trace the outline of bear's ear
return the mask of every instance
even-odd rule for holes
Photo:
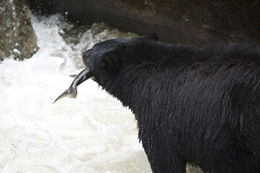
[[[156,41],[160,40],[159,39],[159,37],[157,33],[154,32],[150,34],[144,37],[144,38]]]
[[[116,53],[112,51],[110,52],[108,52],[104,54],[102,60],[101,59],[101,64],[105,70],[109,71],[114,72],[118,71],[119,68],[121,63],[120,64],[120,59]]]

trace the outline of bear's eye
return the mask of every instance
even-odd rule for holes
[[[115,53],[109,52],[110,53],[106,53],[103,57],[101,61],[101,65],[105,70],[113,72],[119,71],[118,70],[120,66],[120,59],[118,57]]]

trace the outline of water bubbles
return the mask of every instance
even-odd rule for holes
[[[189,21],[190,23],[191,17],[187,15],[183,15],[185,16],[182,16],[182,18],[184,21],[188,23]]]
[[[65,18],[67,18],[69,13],[66,11],[64,14]]]
[[[13,49],[13,53],[21,54],[19,53],[21,52],[17,49]]]
[[[210,25],[208,24],[204,24],[203,23],[202,28],[207,29],[211,28],[210,27]]]

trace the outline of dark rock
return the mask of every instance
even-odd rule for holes
[[[42,15],[55,13],[56,11],[55,4],[56,6],[56,0],[36,0],[38,1],[32,0],[26,0],[27,2],[27,3],[32,10],[33,13],[37,15]]]
[[[30,58],[38,49],[36,42],[36,37],[33,29],[31,24],[29,8],[26,5],[25,0],[0,0],[0,38],[1,36],[0,43],[0,60],[2,60],[6,57],[13,55],[15,59],[21,60],[25,58]]]
[[[228,1],[220,0],[201,0],[197,1],[193,0],[174,0],[170,1],[154,0],[81,0],[73,1],[75,0],[27,0],[33,2],[33,6],[37,6],[37,2],[49,10],[44,10],[51,12],[59,12],[65,16],[70,20],[80,24],[86,24],[103,21],[124,31],[134,32],[140,34],[148,34],[152,32],[159,33],[161,40],[174,43],[181,43],[198,46],[206,45],[212,43],[224,42],[251,41],[260,42],[260,0],[237,1],[233,0]]]

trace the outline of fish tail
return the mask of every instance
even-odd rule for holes
[[[77,94],[77,89],[74,87],[70,87],[70,88],[66,90],[59,96],[54,100],[53,104],[57,101],[61,99],[62,98],[67,97],[72,98],[76,98]]]

